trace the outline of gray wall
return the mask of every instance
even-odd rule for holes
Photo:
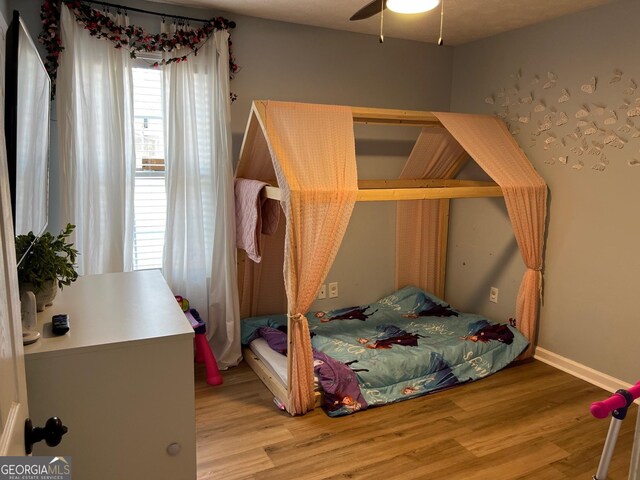
[[[8,0],[0,0],[0,12],[3,16],[4,17],[6,22],[9,23],[10,19],[10,11],[8,3]]]
[[[617,130],[627,122],[626,109],[618,109],[626,99],[634,104],[640,92],[625,92],[632,77],[640,85],[640,65],[636,59],[640,45],[636,22],[640,15],[640,1],[622,0],[609,5],[456,48],[454,52],[454,74],[451,105],[453,111],[486,113],[505,112],[500,99],[493,105],[484,102],[487,96],[518,85],[520,98],[533,92],[534,103],[511,105],[509,116],[526,116],[540,99],[546,101],[547,111],[533,114],[529,123],[510,122],[521,130],[515,137],[538,171],[549,184],[550,194],[544,279],[544,300],[540,314],[539,345],[545,349],[627,382],[636,382],[640,376],[636,355],[640,324],[636,300],[638,287],[640,222],[637,210],[640,203],[640,166],[630,167],[627,162],[639,158],[640,138],[633,138],[634,129],[626,133]],[[503,204],[497,200],[468,202],[455,201],[452,210],[447,295],[455,304],[503,320],[514,314],[514,302],[523,270]],[[571,151],[580,142],[564,136],[573,132],[578,121],[575,115],[584,105],[590,110],[589,121],[595,121],[598,127],[616,132],[628,142],[622,149],[605,146],[600,155]],[[568,114],[568,124],[559,127],[554,124],[550,132],[558,138],[546,151],[543,146],[546,132],[532,140],[531,135],[551,106]],[[499,304],[488,303],[490,285],[500,287]],[[580,90],[593,76],[597,77],[596,91],[590,95]],[[558,78],[555,88],[544,89],[548,71],[555,73]],[[603,123],[614,108],[620,120],[609,127]],[[603,142],[605,133],[588,136],[588,146]],[[603,154],[610,163],[604,171],[594,170]],[[624,72],[621,82],[610,83],[615,68]],[[567,88],[571,98],[568,102],[558,103],[562,88]],[[464,173],[471,177],[479,175],[476,169],[469,169]],[[597,105],[606,106],[605,114],[598,115]],[[560,163],[556,158],[566,155],[567,164]],[[537,74],[541,82],[532,84]],[[520,69],[523,78],[515,78]]]
[[[41,31],[40,8],[41,2],[38,0],[0,0],[0,8],[3,2],[6,6],[7,14],[7,20],[10,21],[14,10],[18,10],[30,33],[36,45],[40,47],[37,37]],[[44,54],[44,48],[40,51]]]

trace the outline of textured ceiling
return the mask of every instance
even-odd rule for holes
[[[449,45],[458,45],[579,11],[614,2],[618,0],[444,0],[444,42]],[[380,30],[380,14],[365,20],[350,22],[349,17],[371,0],[151,0],[157,2],[211,9],[242,15],[355,32],[378,35]],[[384,17],[384,36],[389,37],[436,43],[439,35],[440,7],[430,12],[414,15],[404,15],[386,11]]]

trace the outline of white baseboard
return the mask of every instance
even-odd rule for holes
[[[610,392],[614,392],[620,389],[627,389],[633,385],[627,383],[574,361],[539,347],[536,347],[534,358],[553,367],[563,371]]]

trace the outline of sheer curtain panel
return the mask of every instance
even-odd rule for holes
[[[128,52],[114,48],[111,42],[91,37],[87,31],[75,21],[74,16],[63,3],[61,9],[61,35],[64,48],[59,58],[57,105],[62,207],[61,224],[73,223],[77,226],[74,241],[80,253],[78,257],[78,270],[80,274],[97,274],[132,270],[133,210],[133,186],[135,171],[131,66]]]
[[[164,275],[172,290],[185,296],[206,321],[209,340],[221,368],[237,365],[241,358],[239,326],[239,315],[235,255],[235,214],[231,154],[228,32],[219,29],[187,62],[171,63],[164,68],[167,182],[167,217],[163,266]]]

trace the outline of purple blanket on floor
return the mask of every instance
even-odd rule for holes
[[[342,414],[347,413],[343,410],[354,412],[363,408],[367,408],[367,403],[361,392],[355,371],[346,364],[336,361],[331,357],[313,348],[314,372],[324,393],[324,408],[330,413],[340,410]],[[266,326],[257,329],[257,336],[264,338],[273,350],[284,355],[287,355],[287,334],[281,330]]]

